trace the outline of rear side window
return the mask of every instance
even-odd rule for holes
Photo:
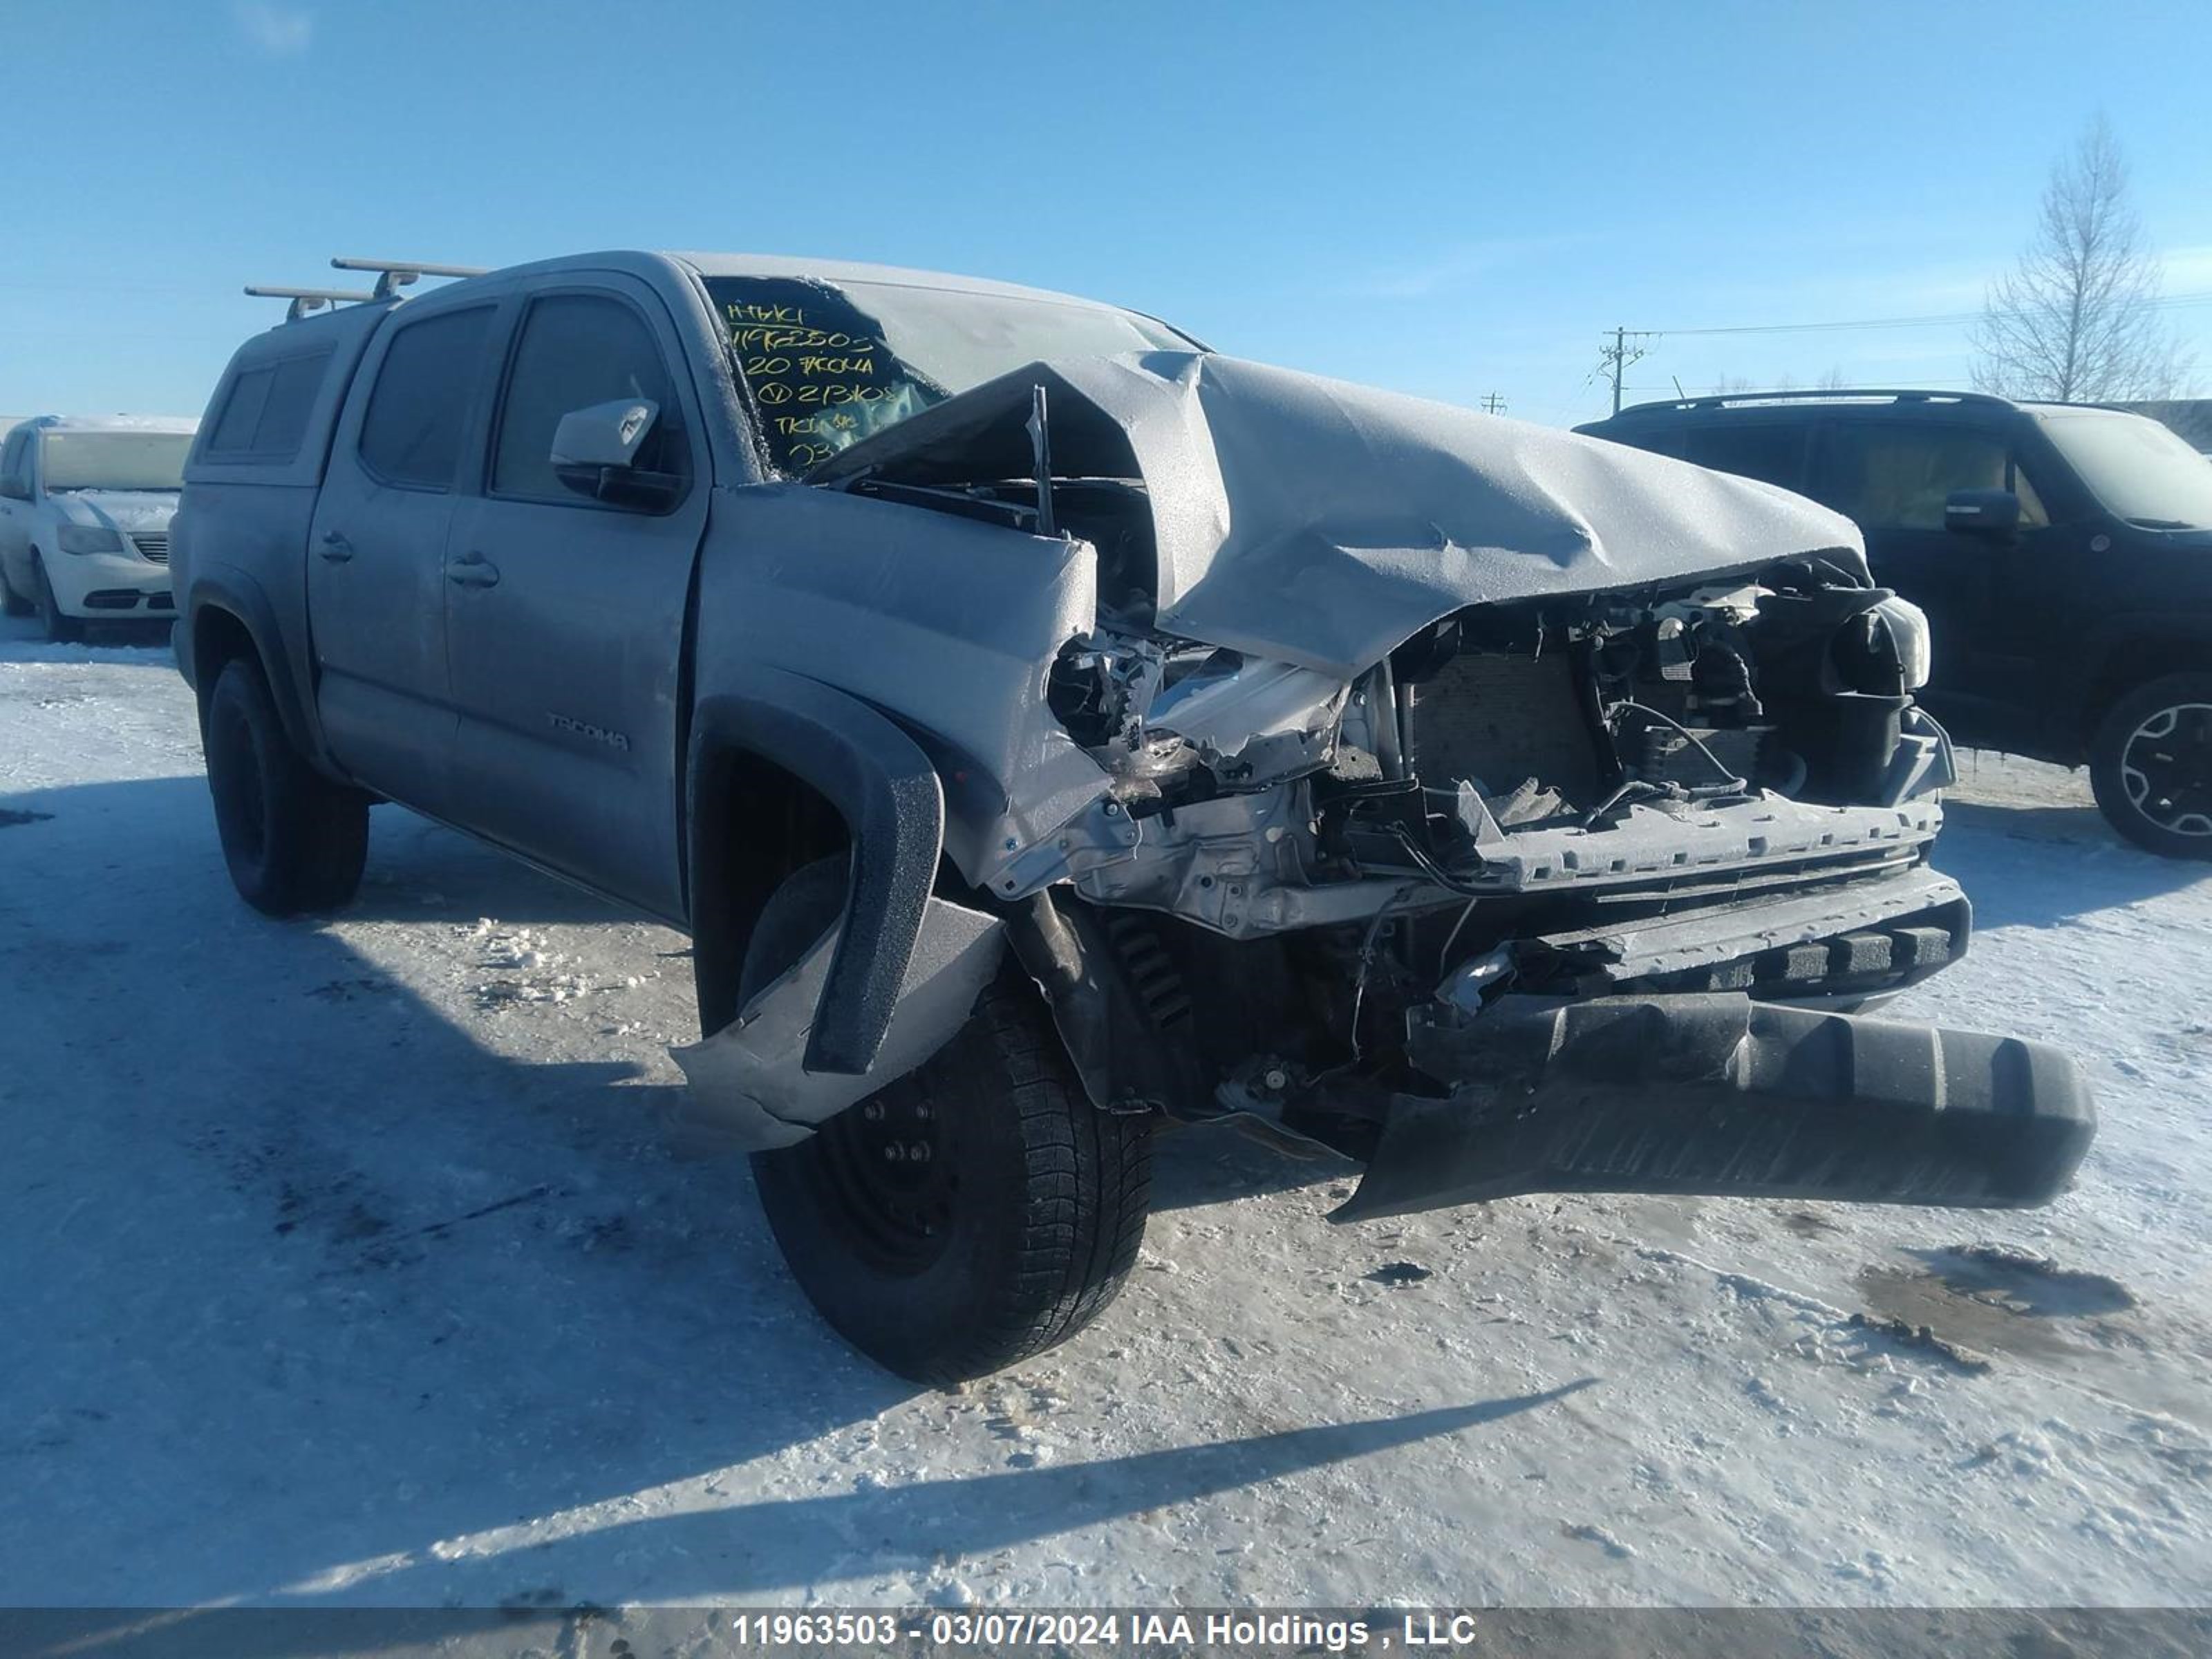
[[[212,460],[286,461],[297,453],[331,355],[328,350],[248,368],[235,377],[205,445],[204,454]]]
[[[1693,425],[1686,434],[1686,458],[1698,465],[1795,489],[1802,489],[1806,427],[1802,423],[1767,423]]]
[[[447,489],[453,481],[472,391],[477,382],[492,307],[486,306],[442,313],[398,327],[381,362],[362,427],[358,451],[367,469],[388,482],[421,488]]]
[[[672,379],[652,331],[641,315],[623,301],[593,295],[555,295],[535,301],[527,312],[507,384],[490,484],[495,494],[580,504],[580,499],[561,484],[550,457],[560,420],[569,412],[620,399],[641,398],[656,404],[659,416],[635,457],[639,470],[688,477],[688,453]]]
[[[2013,478],[2008,442],[1998,434],[1971,428],[1870,422],[1838,423],[1828,433],[1819,497],[1867,529],[1942,529],[1947,497],[1955,489],[2011,488]],[[2039,503],[2028,521],[2041,516]]]

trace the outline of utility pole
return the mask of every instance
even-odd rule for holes
[[[1617,325],[1609,342],[1601,344],[1600,373],[1608,377],[1611,382],[1613,413],[1618,415],[1621,410],[1624,369],[1646,355],[1646,349],[1641,343],[1631,347],[1627,343],[1632,337],[1639,342],[1650,337],[1650,331],[1631,331]]]
[[[1480,402],[1485,411],[1493,415],[1501,415],[1504,413],[1507,406],[1505,398],[1495,391],[1484,396]]]

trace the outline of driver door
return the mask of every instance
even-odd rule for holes
[[[659,300],[643,283],[615,277],[551,277],[525,291],[477,484],[459,503],[446,561],[447,653],[458,724],[456,750],[462,821],[529,858],[661,917],[682,915],[679,765],[685,616],[694,562],[706,525],[708,501],[699,410],[674,331]],[[550,459],[556,428],[565,414],[619,399],[647,399],[658,409],[636,465],[683,480],[677,499],[654,507],[623,505],[580,494],[562,482]]]
[[[1934,678],[1921,698],[1963,744],[2017,747],[2037,702],[2032,694],[2039,666],[2024,647],[2010,598],[2022,538],[2048,526],[2039,499],[2014,459],[2009,434],[1996,424],[1870,420],[1833,420],[1822,435],[1814,496],[1856,520],[1863,532],[1873,576],[1928,613],[1932,635]],[[2021,499],[2019,534],[1970,532],[1947,527],[1945,505],[1954,490],[2012,489]]]

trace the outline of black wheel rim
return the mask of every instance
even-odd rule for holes
[[[909,1083],[846,1110],[822,1127],[812,1145],[819,1181],[861,1253],[880,1268],[898,1274],[919,1273],[937,1261],[949,1243],[958,1184],[954,1161],[948,1154],[941,1122],[929,1103]]]
[[[222,786],[216,792],[219,832],[226,851],[246,865],[258,866],[265,849],[265,798],[259,753],[248,720],[235,710],[220,709],[211,724],[210,759]]]
[[[2191,837],[2212,837],[2212,704],[2185,703],[2158,710],[2140,723],[2123,750],[2120,769],[2121,781],[2134,808],[2148,822],[2170,833]]]

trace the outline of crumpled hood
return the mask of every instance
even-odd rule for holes
[[[1791,556],[1817,555],[1867,580],[1861,537],[1850,521],[1791,493],[1608,442],[1348,383],[1212,354],[1162,352],[1033,364],[975,387],[854,445],[812,470],[809,482],[834,484],[865,475],[917,483],[954,484],[1031,475],[1028,420],[1035,386],[1047,388],[1054,473],[1143,477],[1149,495],[1158,548],[1157,625],[1165,632],[1352,678],[1429,623],[1470,605],[1740,573]]]
[[[163,532],[168,529],[180,500],[180,491],[85,489],[56,493],[48,497],[66,521],[87,526],[109,528],[126,533]]]

